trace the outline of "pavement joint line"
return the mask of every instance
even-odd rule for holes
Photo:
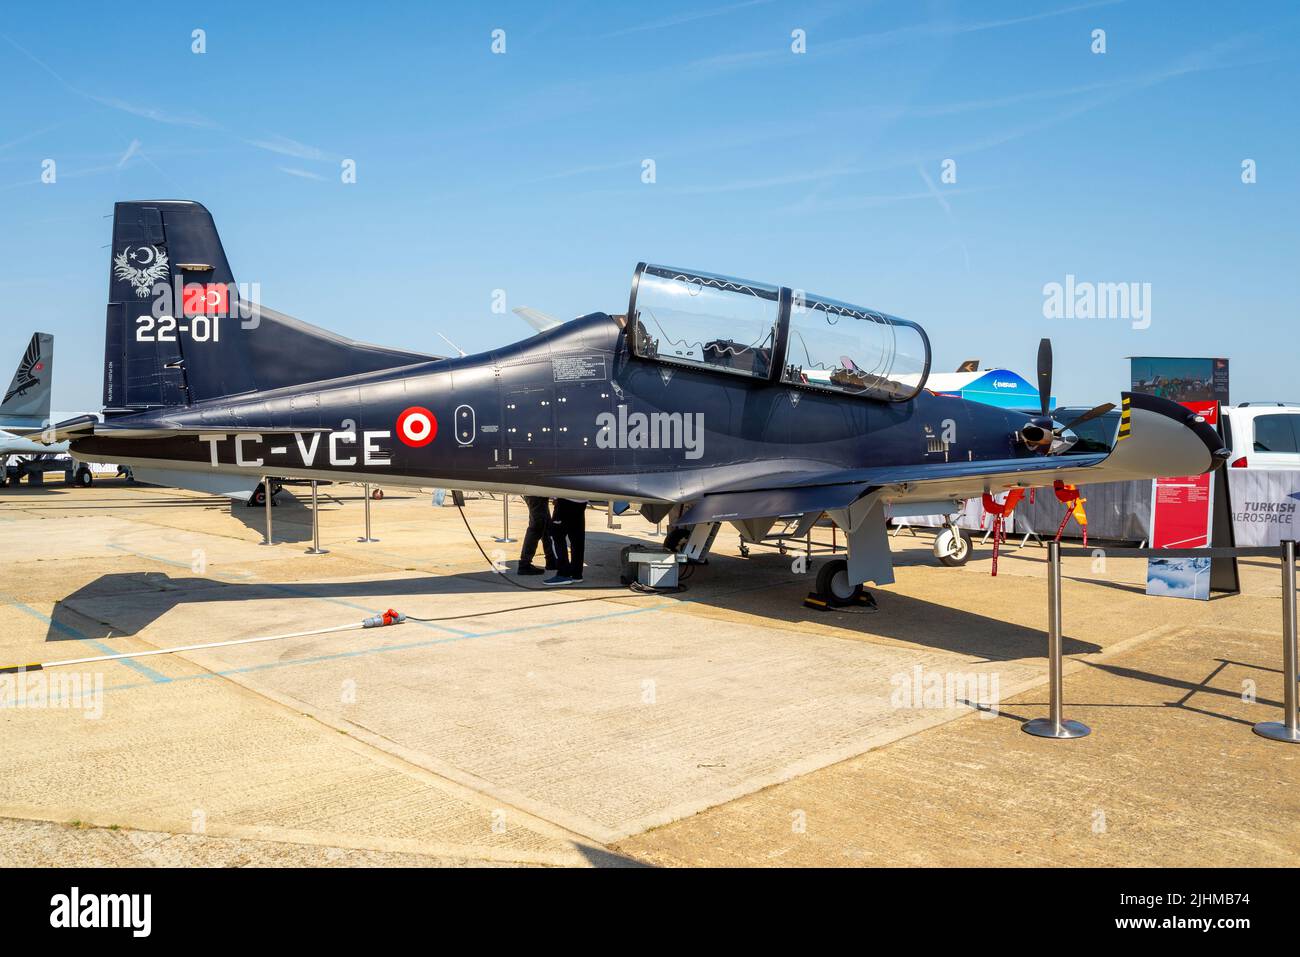
[[[700,601],[700,599],[685,599],[678,601],[666,600],[658,604],[602,614],[520,626],[480,633],[457,631],[450,637],[398,644],[284,661],[271,662],[231,669],[211,670],[198,674],[165,679],[176,682],[215,677],[222,677],[297,665],[313,664],[392,651],[412,650],[459,642],[471,639],[508,636],[536,630],[606,620],[668,609]],[[137,683],[105,687],[104,691],[127,690],[148,686]],[[725,592],[734,594],[768,587],[767,583]],[[624,596],[612,595],[610,601]],[[352,607],[365,608],[358,605]]]
[[[138,551],[116,543],[108,543],[108,547],[115,550],[160,563],[192,571],[193,565],[181,561],[170,559],[160,556]],[[255,577],[250,573],[224,573],[225,577],[245,580]],[[204,576],[215,578],[219,576]]]
[[[221,584],[238,585],[254,584],[260,587],[285,591],[299,597],[314,598],[362,611],[368,615],[381,613],[387,609],[378,609],[327,596],[312,596],[302,589],[286,583],[270,582],[251,572],[244,572],[235,576],[230,573],[212,574],[205,574],[201,577]],[[192,566],[181,562],[141,552],[116,543],[110,543],[109,547],[135,556],[192,571]],[[453,634],[470,634],[452,627],[438,625],[434,623],[421,622],[422,625]]]
[[[223,840],[243,840],[311,847],[335,848],[469,861],[530,864],[545,866],[571,866],[583,857],[577,847],[570,853],[552,853],[437,842],[429,843],[409,839],[373,837],[264,825],[245,825],[208,822],[203,833],[195,834],[188,823],[163,819],[142,819],[133,815],[105,817],[101,812],[70,809],[57,816],[44,809],[24,806],[0,806],[0,819],[67,826],[71,817],[94,829],[107,830],[117,827],[132,831],[164,833],[175,837]],[[613,852],[601,847],[603,853],[615,856]]]
[[[312,664],[389,652],[413,650],[487,637],[501,637],[523,632],[640,614],[664,609],[673,603],[665,603],[661,605],[636,608],[614,613],[518,627],[477,634],[467,632],[445,637],[363,649],[359,649],[286,661],[270,662],[179,677],[165,680],[177,682],[215,677],[223,677],[298,665]],[[105,687],[105,692],[132,689],[149,686],[141,683],[132,683]]]
[[[4,597],[5,603],[45,623],[50,627],[105,654],[118,654],[119,650],[90,637],[63,622],[59,622],[32,607],[14,599]],[[131,659],[116,659],[122,664],[150,679],[151,684],[168,683],[173,680]]]

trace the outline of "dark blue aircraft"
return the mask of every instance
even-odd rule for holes
[[[849,556],[831,567],[835,595],[848,597],[865,582],[893,582],[885,516],[954,512],[957,500],[1018,487],[1198,474],[1227,456],[1216,430],[1175,402],[1125,392],[1120,415],[1102,405],[1063,425],[1049,413],[1051,354],[1045,339],[1039,354],[1040,411],[1015,412],[926,391],[930,343],[918,324],[795,289],[643,263],[636,267],[627,312],[589,314],[505,348],[462,358],[443,358],[346,340],[241,298],[210,213],[196,202],[121,202],[115,206],[106,330],[102,422],[90,416],[63,422],[45,434],[49,441],[69,440],[77,458],[124,463],[141,475],[236,476],[250,487],[264,477],[402,484],[641,503],[641,513],[683,529],[687,554],[699,559],[720,523],[731,522],[751,541],[761,540],[778,520],[808,523],[825,513],[845,532]],[[1102,433],[1085,442],[1075,430],[1086,422]]]

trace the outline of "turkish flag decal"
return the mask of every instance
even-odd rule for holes
[[[426,408],[416,406],[405,409],[399,416],[396,425],[398,438],[408,446],[417,448],[426,446],[432,442],[437,433],[437,424],[435,416]]]
[[[224,284],[200,284],[194,283],[185,285],[183,292],[183,308],[185,316],[210,315],[226,315],[228,308],[228,287]]]

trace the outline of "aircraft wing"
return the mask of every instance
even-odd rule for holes
[[[881,498],[888,503],[935,502],[1000,492],[1009,488],[1043,486],[1058,480],[1071,484],[1148,479],[1158,476],[1196,475],[1212,470],[1229,455],[1216,429],[1180,404],[1148,395],[1125,393],[1119,436],[1111,452],[1030,456],[998,460],[925,463],[833,471],[772,474],[745,487],[713,491],[703,496],[682,514],[679,524],[779,516],[843,508],[871,490],[881,489]]]

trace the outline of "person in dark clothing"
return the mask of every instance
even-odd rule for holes
[[[524,496],[529,515],[528,525],[523,539],[517,575],[539,575],[543,573],[543,569],[536,567],[533,562],[539,542],[543,550],[546,571],[557,571],[556,556],[549,532],[551,518],[548,498],[539,496]]]
[[[583,564],[585,541],[585,515],[587,502],[557,498],[550,528],[551,541],[557,564],[557,574],[543,581],[547,585],[564,585],[581,583],[583,579]]]

